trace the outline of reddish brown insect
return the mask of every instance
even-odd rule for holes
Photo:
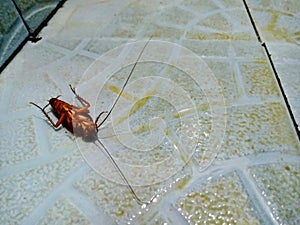
[[[42,108],[35,103],[31,102],[29,103],[37,107],[41,110],[53,127],[57,128],[61,125],[66,128],[69,132],[78,137],[82,137],[83,140],[87,142],[94,142],[96,146],[100,148],[100,146],[96,144],[96,140],[100,144],[105,151],[125,182],[132,193],[134,197],[139,204],[148,204],[155,198],[152,198],[150,202],[145,202],[141,200],[136,194],[123,173],[107,149],[99,139],[97,135],[98,129],[105,121],[111,113],[116,104],[123,92],[138,62],[144,50],[150,41],[151,37],[144,46],[131,70],[129,75],[126,80],[120,92],[109,111],[104,111],[99,114],[96,118],[95,123],[89,114],[89,110],[90,104],[76,93],[75,88],[70,85],[71,90],[82,105],[81,108],[68,103],[58,99],[60,95],[54,98],[50,99],[48,104]],[[53,114],[57,117],[58,121],[55,123],[46,112],[45,110],[50,104]],[[104,118],[102,122],[98,124],[98,119],[105,113],[107,113],[106,117]]]
[[[97,133],[100,126],[98,123],[99,117],[104,113],[108,113],[105,111],[100,113],[94,123],[89,113],[89,109],[90,105],[89,102],[84,99],[78,95],[73,87],[69,85],[72,91],[75,95],[82,105],[82,108],[77,107],[69,104],[63,101],[58,99],[60,96],[55,97],[50,99],[48,104],[42,108],[36,104],[32,102],[29,103],[34,105],[40,109],[55,128],[59,127],[61,125],[74,135],[80,137],[87,142],[95,142],[98,138]],[[44,109],[51,104],[53,114],[58,118],[58,121],[55,123],[49,116]]]

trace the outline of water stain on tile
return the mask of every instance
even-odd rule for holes
[[[300,208],[298,206],[300,199],[299,193],[300,193],[299,183],[300,179],[300,169],[299,164],[293,163],[288,164],[278,163],[276,164],[265,165],[250,169],[253,175],[267,203],[272,211],[274,217],[279,223],[286,224],[297,224],[299,221]]]
[[[222,147],[223,150],[218,157],[223,158],[229,158],[234,156],[247,155],[260,152],[277,151],[296,151],[297,147],[297,141],[296,137],[293,133],[291,125],[291,121],[287,118],[287,113],[285,108],[279,103],[276,102],[262,105],[250,105],[230,108],[228,113],[229,115],[224,144]]]
[[[177,210],[183,215],[189,224],[255,224],[260,224],[260,219],[257,212],[253,210],[249,197],[243,188],[236,174],[232,174],[214,179],[198,188],[194,187],[192,191],[178,199],[176,203]]]

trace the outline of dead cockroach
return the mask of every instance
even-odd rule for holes
[[[71,133],[75,136],[80,137],[87,142],[93,142],[99,148],[101,147],[95,143],[98,142],[103,148],[113,164],[118,171],[130,190],[138,204],[148,204],[155,198],[153,198],[148,202],[142,201],[136,194],[132,187],[106,147],[104,145],[99,139],[97,133],[98,133],[98,129],[105,121],[111,113],[123,92],[138,62],[141,57],[143,52],[151,39],[151,37],[144,46],[131,70],[119,94],[115,100],[110,110],[101,112],[96,118],[94,122],[92,118],[89,114],[89,110],[90,104],[76,93],[75,88],[70,85],[71,90],[82,105],[82,107],[80,108],[58,99],[60,95],[54,98],[50,99],[48,104],[42,108],[35,103],[31,102],[29,103],[37,107],[41,110],[53,127],[57,128],[61,125],[67,129]],[[46,112],[45,110],[50,104],[53,114],[57,117],[58,121],[55,123]],[[106,113],[106,117],[102,121],[101,123],[98,123],[99,118]]]

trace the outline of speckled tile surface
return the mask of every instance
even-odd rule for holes
[[[300,91],[299,87],[300,79],[299,73],[300,53],[300,16],[299,12],[300,8],[300,3],[297,1],[281,1],[283,0],[275,1],[266,0],[256,1],[249,0],[249,5],[258,30],[261,36],[262,42],[265,42],[271,53],[272,58],[280,80],[281,80],[283,88],[298,125],[299,131],[300,118],[299,107]]]
[[[270,64],[262,46],[258,41],[243,3],[237,0],[225,1],[216,0],[203,3],[196,1],[113,1],[77,0],[66,2],[41,33],[43,39],[35,44],[28,43],[3,72],[0,77],[0,130],[1,134],[0,147],[1,154],[0,167],[0,224],[7,224],[240,224],[299,224],[299,176],[300,149],[299,140]],[[138,196],[145,202],[156,196],[148,206],[138,204],[116,170],[101,149],[92,143],[87,143],[73,136],[63,128],[54,129],[39,109],[28,103],[32,101],[41,106],[46,105],[48,99],[60,95],[60,99],[79,106],[67,84],[74,85],[78,93],[91,103],[91,115],[94,119],[101,111],[109,110],[121,89],[135,62],[150,36],[151,40],[146,47],[125,89],[108,120],[101,127],[97,135],[113,156]],[[287,59],[288,51],[284,47],[290,43],[275,43],[276,51],[270,48],[280,72],[296,77],[298,56],[297,52]],[[289,98],[297,99],[296,87],[288,93]],[[48,107],[52,120],[57,121]],[[254,17],[264,11],[256,10]],[[263,3],[271,7],[273,2]],[[295,81],[288,86],[297,86]]]

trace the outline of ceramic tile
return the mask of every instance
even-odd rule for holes
[[[66,2],[41,33],[43,39],[36,44],[28,43],[0,75],[0,108],[1,155],[0,185],[1,224],[105,224],[238,224],[295,224],[299,222],[297,205],[299,192],[298,183],[300,151],[299,140],[274,73],[263,47],[257,39],[243,2],[236,0],[225,1],[216,0],[200,3],[194,0],[180,1],[117,1],[75,0]],[[272,55],[286,94],[295,113],[299,111],[297,77],[299,57],[297,39],[297,8],[299,4],[294,1],[261,1],[255,8],[252,1],[247,2]],[[120,92],[138,57],[150,36],[152,37],[143,52],[113,111],[98,132],[98,137],[116,161],[127,180],[133,186],[131,190],[108,158],[99,142],[88,143],[73,135],[62,127],[54,129],[41,110],[28,103],[33,102],[42,107],[46,106],[49,99],[61,95],[60,99],[81,108],[68,85],[74,85],[78,94],[90,103],[90,116],[95,119],[100,112],[110,109]],[[58,121],[48,106],[45,110],[54,122]],[[153,197],[152,203],[139,205],[132,189],[140,200],[147,202]]]

